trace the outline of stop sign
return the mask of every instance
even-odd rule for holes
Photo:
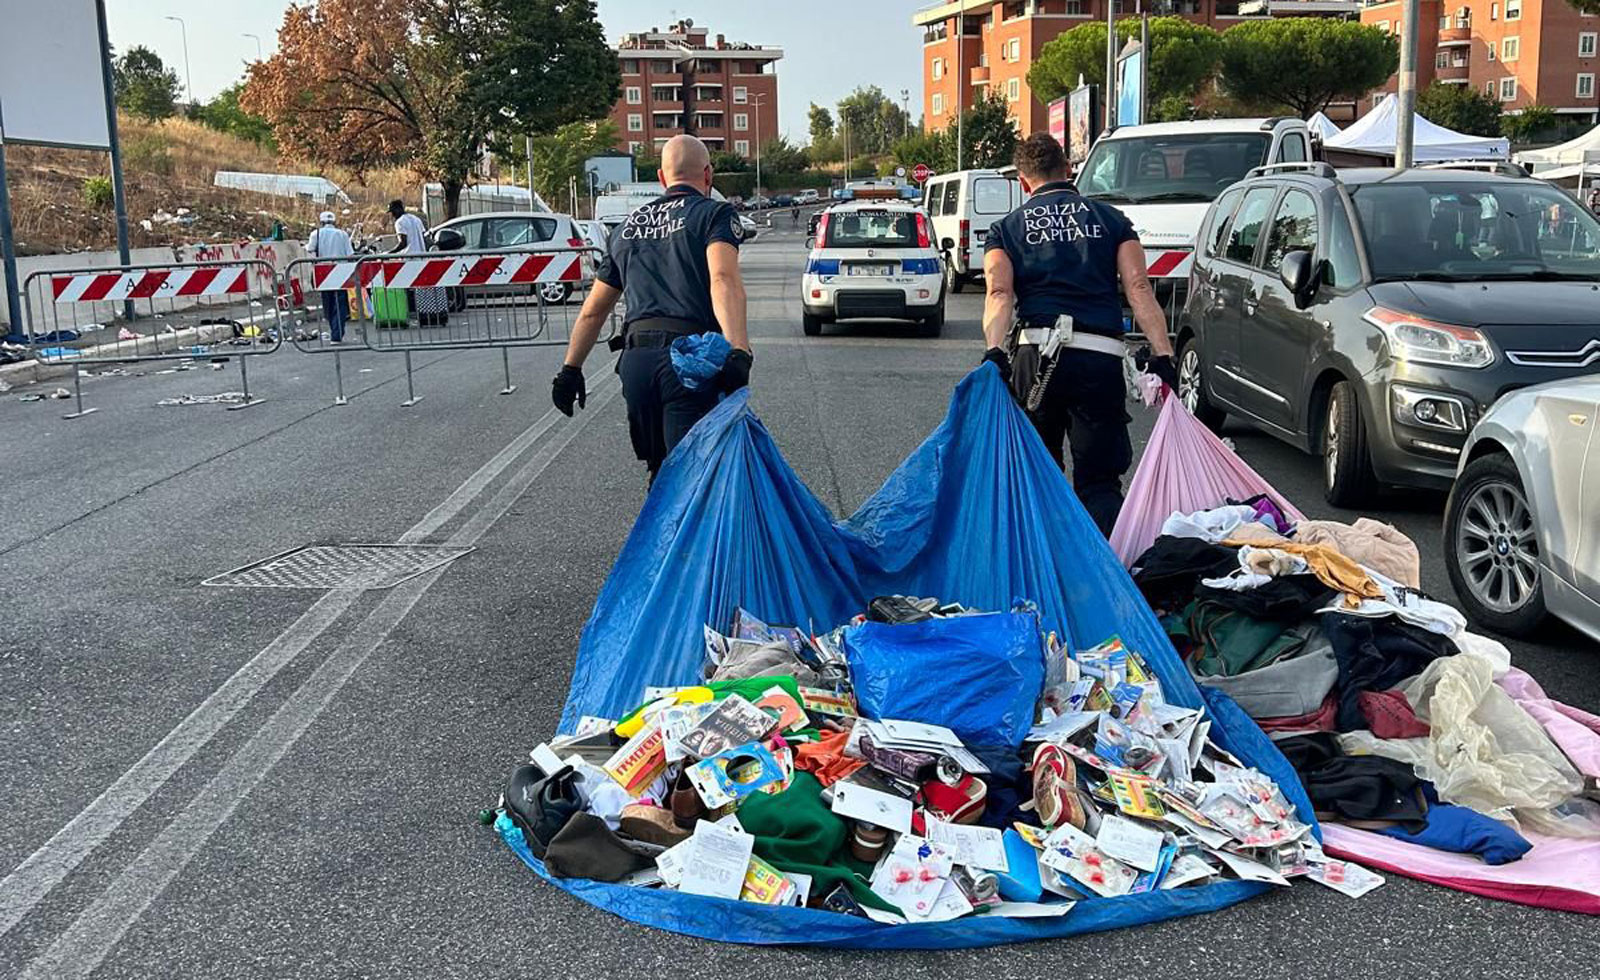
[[[919,163],[913,168],[912,175],[915,180],[920,183],[925,182],[932,174],[931,169],[925,164]]]

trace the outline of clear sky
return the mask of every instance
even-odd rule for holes
[[[811,102],[831,106],[859,85],[877,85],[898,102],[902,90],[908,91],[914,119],[921,101],[921,33],[910,24],[911,13],[927,0],[668,0],[599,0],[598,8],[608,39],[614,43],[625,33],[666,26],[682,16],[736,41],[783,47],[786,56],[779,64],[780,124],[785,133],[800,143],[806,139],[806,106]],[[189,65],[195,98],[205,101],[239,78],[256,53],[256,42],[243,34],[259,34],[266,55],[274,50],[276,32],[288,3],[277,0],[106,0],[110,40],[120,50],[139,43],[152,49],[185,80],[181,25],[165,17],[181,16],[187,29]]]

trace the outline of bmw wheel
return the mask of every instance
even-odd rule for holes
[[[1447,571],[1463,607],[1471,619],[1501,633],[1520,636],[1533,631],[1545,617],[1537,527],[1516,467],[1507,456],[1496,454],[1475,459],[1466,466],[1450,496],[1446,511],[1445,534]]]
[[[1191,336],[1183,340],[1178,356],[1179,396],[1184,406],[1191,414],[1214,432],[1219,432],[1226,418],[1226,413],[1212,405],[1205,394],[1202,374],[1203,368],[1198,338]]]

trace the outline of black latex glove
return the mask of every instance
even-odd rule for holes
[[[981,363],[985,362],[994,363],[998,369],[1003,379],[1009,383],[1012,372],[1011,360],[1005,350],[999,347],[992,347],[987,349]]]
[[[1163,382],[1175,393],[1179,390],[1179,377],[1172,355],[1161,355],[1150,358],[1146,369],[1147,373],[1152,374]]]
[[[581,368],[565,365],[552,381],[552,399],[555,407],[569,418],[574,415],[574,401],[580,409],[586,407],[586,386]]]
[[[722,386],[724,391],[730,394],[748,386],[753,360],[752,353],[735,347],[727,355],[721,374]]]

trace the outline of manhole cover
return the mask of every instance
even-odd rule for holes
[[[378,544],[308,545],[240,567],[205,580],[201,585],[224,587],[318,589],[386,589],[445,564],[472,551],[472,547]]]

